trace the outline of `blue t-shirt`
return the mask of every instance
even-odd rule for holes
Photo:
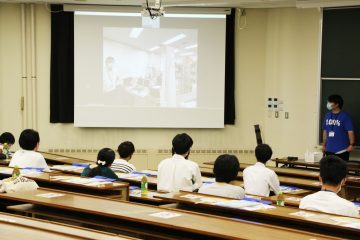
[[[350,143],[348,135],[348,131],[354,131],[354,127],[353,124],[352,119],[348,113],[342,111],[337,114],[331,113],[333,112],[328,112],[325,116],[322,128],[324,130],[326,130],[327,136],[326,152],[336,153],[341,151],[346,150]]]

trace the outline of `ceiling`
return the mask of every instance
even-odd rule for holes
[[[222,0],[224,1],[218,0],[162,0],[164,6],[177,6],[200,7],[230,7],[253,8],[261,8],[284,7],[326,7],[347,6],[351,6],[360,5],[360,0]],[[146,1],[144,0],[0,0],[0,2],[21,3],[46,3],[81,4],[111,5],[117,5],[140,6]],[[155,0],[149,0],[149,2],[153,4]]]

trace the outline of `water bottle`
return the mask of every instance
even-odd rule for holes
[[[148,180],[146,176],[144,175],[141,180],[141,196],[147,196],[148,194]]]
[[[279,206],[285,206],[285,201],[284,197],[283,192],[279,192],[277,196],[276,205]]]

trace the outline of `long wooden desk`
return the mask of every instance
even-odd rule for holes
[[[305,160],[303,159],[293,160],[289,160],[285,158],[281,158],[283,159],[272,159],[272,161],[274,161],[276,165],[276,167],[279,167],[279,164],[283,164],[284,166],[291,167],[298,167],[313,168],[317,169],[320,167],[319,162],[305,162]],[[348,171],[351,172],[360,173],[360,162],[359,162],[352,161],[348,162]]]
[[[133,186],[139,186],[141,185],[141,181],[142,175],[140,174],[131,174],[117,173],[118,176],[120,180],[127,182]],[[64,173],[73,174],[77,174],[77,175],[81,174],[82,170],[80,167],[72,166],[57,165],[52,168],[63,172]],[[144,170],[144,174],[151,173],[153,174],[147,176],[148,180],[149,188],[155,190],[157,189],[157,175],[156,171],[150,170]],[[297,189],[292,191],[288,190],[287,193],[289,193],[297,195],[306,195],[310,193],[311,193],[311,191],[303,189]],[[206,182],[214,181],[212,173],[212,169],[211,171],[207,169],[203,172],[202,173],[206,176],[208,172],[209,174],[207,175],[212,177],[211,178],[203,177],[203,181]],[[242,186],[243,188],[243,183],[244,182],[236,180],[238,181],[234,181],[231,183],[235,185]],[[131,199],[135,200],[139,200],[140,199],[134,198]],[[142,171],[137,172],[141,174]]]
[[[64,190],[78,192],[95,195],[104,196],[125,200],[129,200],[129,184],[125,182],[110,182],[93,181],[89,178],[80,178],[80,176],[77,176],[66,174],[59,172],[30,172],[27,174],[21,174],[24,176],[37,182],[39,186]],[[0,179],[6,178],[11,176],[13,169],[8,167],[0,167]],[[84,182],[88,179],[87,183]]]
[[[43,189],[33,191],[18,193],[14,193],[0,194],[0,198],[10,200],[29,203],[50,208],[55,210],[61,214],[66,211],[88,215],[90,219],[96,218],[97,222],[104,220],[114,219],[113,225],[123,226],[127,224],[136,228],[136,231],[143,232],[149,231],[153,236],[157,236],[162,240],[166,235],[168,239],[231,239],[297,239],[338,239],[327,235],[322,235],[291,229],[261,224],[256,224],[240,219],[230,219],[189,212],[158,207],[147,206],[139,204],[117,201],[113,201],[108,199],[58,191],[55,192]],[[63,194],[51,198],[45,197],[50,194]]]
[[[77,158],[59,154],[49,153],[50,152],[37,151],[43,155],[48,164],[65,164],[84,163],[94,163],[94,161],[84,160],[86,159]]]
[[[268,167],[270,169],[274,170],[278,176],[281,183],[286,185],[286,184],[295,186],[301,185],[298,187],[302,187],[306,189],[313,187],[312,184],[318,184],[319,180],[319,171],[308,170],[302,169],[288,168]],[[347,175],[346,187],[352,188],[356,187],[360,187],[360,176],[352,175]],[[201,169],[204,175],[210,176],[214,175],[211,172],[213,168],[214,162],[208,162],[202,165]],[[240,170],[244,170],[247,167],[252,165],[246,164],[240,164]],[[242,174],[240,171],[240,179],[242,179]],[[349,192],[350,193],[355,189],[350,189]],[[348,195],[353,195],[352,193]],[[211,170],[206,169],[212,169]],[[313,180],[313,182],[310,181]],[[317,189],[312,189],[315,190]]]
[[[22,217],[6,213],[0,213],[0,222],[1,240],[8,240],[20,239],[33,240],[45,239],[68,240],[78,239],[91,240],[118,240],[133,239],[131,238],[121,237],[114,234],[102,232],[84,228],[62,224],[41,220],[37,220],[25,217]]]
[[[337,215],[327,214],[311,211],[301,210],[294,208],[273,206],[269,207],[260,207],[238,208],[235,203],[240,200],[233,200],[225,198],[195,193],[183,192],[178,193],[174,193],[162,196],[159,198],[175,201],[188,207],[187,209],[205,209],[208,214],[209,211],[216,212],[221,212],[227,214],[224,216],[238,216],[249,220],[262,221],[266,223],[278,223],[284,226],[293,227],[299,229],[324,233],[325,231],[338,237],[337,233],[341,233],[343,237],[357,239],[360,235],[360,218],[350,218]],[[353,227],[346,224],[353,223]]]

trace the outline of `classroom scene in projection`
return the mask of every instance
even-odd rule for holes
[[[222,1],[200,0],[88,0],[84,1],[72,0],[0,0],[0,102],[2,106],[0,117],[0,240],[24,239],[29,240],[135,240],[327,240],[360,240],[360,61],[360,1],[350,0],[276,0],[268,1],[226,0]]]
[[[191,108],[196,107],[197,101],[197,29],[155,29],[133,28],[117,28],[105,27],[103,30],[103,54],[104,58],[103,77],[103,91],[106,93],[116,94],[122,97],[113,104],[121,104],[133,106],[145,106],[178,107]]]

